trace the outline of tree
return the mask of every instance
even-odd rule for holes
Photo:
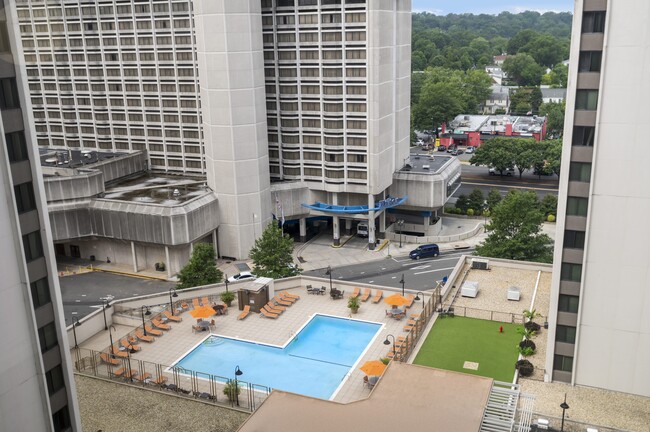
[[[549,85],[554,88],[566,88],[568,79],[568,67],[561,63],[556,64],[551,71],[542,77],[542,84]]]
[[[476,151],[470,161],[471,165],[483,165],[493,167],[502,174],[507,169],[513,167],[514,163],[514,156],[513,139],[509,138],[498,137],[485,141]]]
[[[510,191],[504,199],[491,211],[491,219],[486,228],[489,236],[476,248],[476,254],[482,256],[518,260],[544,262],[548,263],[552,262],[552,241],[549,236],[541,232],[544,215],[540,208],[535,191]]]
[[[554,137],[561,137],[563,132],[565,112],[565,102],[549,102],[541,105],[539,109],[539,115],[547,116],[547,134],[548,134]]]
[[[277,279],[296,275],[298,271],[293,265],[293,239],[288,235],[283,235],[282,229],[275,223],[271,223],[264,230],[261,237],[256,240],[254,245],[249,254],[253,261],[255,267],[254,271],[257,276],[267,277]]]
[[[492,188],[488,194],[487,199],[488,210],[492,210],[501,202],[502,198],[501,194],[498,189],[494,188]]]
[[[543,161],[543,153],[540,148],[538,152],[537,146],[539,148],[537,141],[532,138],[519,138],[512,140],[513,154],[513,162],[519,172],[519,178],[521,179],[523,172],[529,169],[539,160]]]
[[[525,115],[529,113],[537,113],[539,108],[542,103],[542,95],[540,87],[519,87],[519,88],[511,90],[510,101],[510,110],[513,115]]]
[[[560,174],[561,165],[562,149],[562,140],[558,139],[552,140],[545,140],[541,142],[545,149],[545,159],[547,163],[547,167],[551,169],[559,178]]]
[[[205,243],[199,243],[194,246],[189,262],[182,268],[178,274],[179,281],[177,285],[177,289],[183,289],[198,286],[213,284],[221,282],[223,278],[223,273],[217,268],[215,258],[215,251],[212,245]]]
[[[551,194],[545,195],[540,204],[543,212],[545,216],[552,215],[556,216],[557,212],[558,196]]]
[[[475,188],[468,196],[468,203],[470,208],[474,210],[475,214],[481,214],[485,200],[483,193],[479,188]]]
[[[528,54],[523,53],[512,56],[509,56],[504,62],[502,68],[504,72],[508,75],[508,79],[516,83],[521,86],[537,86],[541,83],[541,78],[544,72],[543,68],[535,62],[534,58]]]
[[[455,207],[459,209],[464,213],[466,212],[469,207],[469,200],[467,196],[463,194],[462,194],[457,197]]]

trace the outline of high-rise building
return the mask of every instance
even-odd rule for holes
[[[0,1],[0,139],[3,143],[0,147],[0,181],[5,197],[0,204],[0,236],[3,247],[0,269],[3,281],[0,287],[0,325],[2,329],[0,361],[0,431],[64,431],[81,430],[80,426],[65,323],[52,245],[38,150],[34,144],[33,119],[28,97],[24,92],[26,76],[19,35],[13,31],[18,27],[14,1]]]
[[[648,185],[646,139],[650,115],[650,75],[647,66],[650,62],[650,43],[645,30],[650,11],[650,2],[609,2],[605,0],[577,0],[573,24],[562,165],[554,262],[553,287],[546,366],[547,379],[650,396],[650,370],[647,365],[650,354],[650,274],[648,270],[650,229],[644,220],[650,201]]]

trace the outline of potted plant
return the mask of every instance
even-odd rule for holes
[[[241,393],[241,390],[234,380],[231,380],[224,385],[223,392],[228,398],[230,402],[232,402],[236,400],[238,395]]]
[[[349,297],[348,302],[348,308],[350,308],[352,313],[356,314],[358,312],[360,305],[360,301],[357,295],[353,297]]]
[[[532,375],[534,371],[534,367],[530,361],[523,359],[518,361],[517,361],[515,366],[518,371],[520,376],[525,377]]]
[[[232,302],[235,298],[235,294],[231,291],[225,291],[220,294],[221,301],[227,305],[229,307],[230,307]]]

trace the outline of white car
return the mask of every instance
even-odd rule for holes
[[[256,278],[256,276],[250,272],[242,272],[228,278],[228,282],[232,283],[240,281],[251,280]]]
[[[424,140],[422,139],[418,139],[417,144],[419,146],[423,146],[424,144]]]

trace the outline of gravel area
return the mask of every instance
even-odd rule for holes
[[[230,409],[144,389],[105,381],[79,375],[75,375],[82,427],[85,432],[141,432],[180,431],[225,432],[236,431],[247,418],[249,414]]]

